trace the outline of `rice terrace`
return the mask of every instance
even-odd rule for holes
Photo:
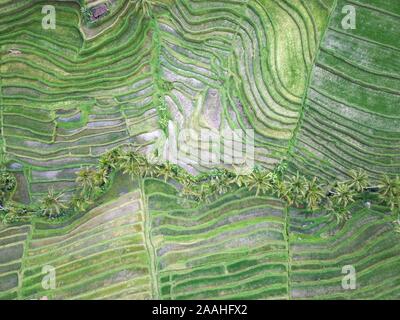
[[[0,0],[0,300],[70,300],[81,299],[166,300],[341,299],[400,300],[400,0]]]

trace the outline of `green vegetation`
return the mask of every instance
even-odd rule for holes
[[[0,0],[0,299],[115,299],[394,299],[400,297],[400,98],[400,18],[398,0],[304,0],[147,0],[53,1],[57,15],[56,30],[41,28],[43,1]],[[225,130],[254,130],[254,171],[245,175],[231,165],[207,166],[199,162],[202,137],[187,137],[188,156],[178,164],[155,161],[155,157],[171,150],[180,133],[190,128],[196,135],[204,129],[223,136]],[[357,290],[344,290],[341,286],[344,265],[353,265],[357,272]],[[41,286],[43,265],[56,267],[57,288],[49,291]],[[357,29],[342,29],[343,6],[354,5],[357,13]],[[107,12],[100,10],[95,20],[92,8],[107,5]]]
[[[255,196],[266,194],[271,194],[286,201],[288,205],[313,211],[323,209],[330,212],[336,219],[338,223],[348,220],[350,216],[349,206],[359,199],[368,200],[368,195],[373,187],[369,185],[369,179],[367,173],[361,169],[349,171],[349,179],[328,184],[323,184],[315,177],[308,179],[297,172],[295,176],[288,176],[256,167],[251,174],[246,175],[225,169],[216,169],[194,176],[190,175],[187,171],[167,161],[161,164],[151,163],[141,152],[119,149],[115,149],[105,154],[100,158],[98,167],[94,168],[87,167],[77,172],[76,182],[79,188],[69,205],[65,205],[61,199],[63,194],[56,194],[53,189],[41,200],[39,214],[52,218],[61,214],[63,210],[73,207],[78,211],[84,211],[109,188],[110,176],[118,172],[129,175],[132,180],[141,179],[148,177],[161,177],[166,182],[172,179],[176,180],[181,186],[181,195],[200,204],[204,202],[208,203],[222,195],[242,187],[250,191],[255,191]],[[384,175],[380,184],[376,189],[382,204],[391,208],[392,212],[400,218],[400,176],[392,178]],[[13,184],[4,178],[4,191]],[[5,202],[6,208],[3,210],[7,216],[7,210],[15,210],[7,207]],[[4,173],[12,182],[12,174]],[[18,215],[13,212],[10,216],[19,219]],[[13,222],[10,217],[5,220]]]
[[[65,204],[63,204],[61,198],[64,195],[60,194],[55,194],[54,189],[50,189],[48,193],[43,199],[40,204],[40,207],[42,215],[46,216],[51,218],[55,216],[60,215],[62,209],[63,209],[67,208]]]
[[[137,190],[118,199],[97,207],[67,224],[55,226],[46,224],[35,224],[24,261],[23,278],[19,292],[20,299],[37,299],[43,296],[47,296],[51,299],[115,299],[123,297],[135,299],[147,299],[151,297],[151,291],[149,273],[149,259],[144,245],[142,204]],[[41,284],[43,262],[53,266],[57,269],[57,288],[53,290],[45,290]]]

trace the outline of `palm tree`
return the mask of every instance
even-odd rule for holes
[[[194,176],[190,174],[184,169],[180,167],[178,167],[178,169],[176,173],[176,181],[182,185],[190,185],[195,182],[195,180]],[[162,169],[161,168],[160,166],[158,170]]]
[[[256,168],[253,172],[248,178],[249,179],[248,186],[250,191],[254,189],[256,189],[256,196],[257,196],[261,193],[265,193],[269,191],[272,187],[271,177],[270,173],[267,172]]]
[[[304,200],[305,198],[306,191],[307,185],[307,181],[305,177],[300,175],[298,171],[295,176],[293,176],[289,177],[287,181],[288,197],[291,201],[290,200],[289,204],[293,204],[297,207],[299,207]]]
[[[77,194],[72,198],[71,202],[72,206],[79,212],[85,211],[88,205],[92,204],[93,202],[89,199],[83,195],[79,194]]]
[[[1,169],[0,174],[0,205],[4,205],[4,201],[5,203],[9,197],[11,192],[15,189],[17,183],[16,180],[15,176],[11,174],[11,173]]]
[[[53,188],[49,189],[48,194],[43,198],[41,202],[41,206],[42,214],[45,216],[52,217],[58,215],[59,215],[62,209],[66,209],[67,207],[63,202],[61,199],[64,195],[62,193],[56,194]]]
[[[340,225],[344,223],[348,220],[349,220],[351,216],[351,212],[345,208],[343,208],[335,207],[330,198],[327,200],[326,209],[327,211],[332,218],[336,220],[337,225]]]
[[[161,165],[159,170],[158,172],[158,176],[160,176],[164,177],[164,181],[166,182],[171,178],[175,177],[178,170],[177,171],[177,167],[170,162],[168,161],[167,161]]]
[[[143,177],[157,177],[160,171],[160,167],[156,164],[151,163],[146,157],[145,158],[144,156],[142,165],[140,169],[142,178]]]
[[[182,187],[181,194],[182,196],[190,198],[195,197],[196,197],[197,194],[194,187],[192,182],[188,181],[186,181],[182,183]]]
[[[333,193],[332,200],[336,208],[337,207],[342,208],[346,208],[347,206],[355,201],[354,198],[356,194],[349,184],[345,182],[339,182],[335,188]]]
[[[86,168],[82,169],[76,173],[77,175],[76,182],[82,189],[82,193],[91,193],[95,187],[97,182],[96,173],[97,172],[93,169],[88,167],[84,167]]]
[[[122,152],[120,148],[116,148],[110,151],[109,151],[101,156],[99,160],[99,167],[103,169],[103,168],[108,170],[109,171],[112,169],[117,169],[118,167],[119,160]]]
[[[395,181],[386,174],[384,174],[381,179],[378,186],[380,190],[379,191],[380,195],[383,197],[393,193],[393,191],[396,187],[396,185]]]
[[[211,198],[210,200],[212,194],[211,187],[209,183],[204,183],[202,184],[201,184],[200,188],[196,188],[197,190],[196,194],[195,192],[197,199],[197,201],[201,203],[209,203],[211,202]]]
[[[387,197],[386,197],[385,201],[386,203],[390,208],[393,213],[394,213],[398,212],[396,213],[400,214],[400,193],[397,193],[397,195],[391,195]]]
[[[129,174],[133,180],[134,179],[137,178],[141,176],[141,168],[143,164],[144,160],[143,156],[137,152],[133,151],[133,152],[129,151],[121,154],[118,162],[120,167],[123,171],[124,174]]]
[[[369,179],[368,175],[365,170],[364,170],[360,168],[357,170],[354,169],[349,171],[350,180],[349,182],[349,186],[359,193],[363,192],[369,185]]]
[[[141,13],[144,17],[149,18],[151,15],[152,11],[153,1],[147,0],[131,0],[134,4],[134,11],[137,12],[141,12]]]
[[[326,192],[324,192],[323,186],[319,184],[316,177],[315,176],[312,180],[307,182],[307,185],[305,193],[305,199],[307,203],[307,207],[311,210],[314,211],[318,209],[319,209],[321,201],[325,196]]]
[[[232,172],[232,176],[233,176],[230,182],[230,183],[235,184],[240,188],[245,187],[247,187],[250,181],[249,176],[250,174],[240,170],[234,170],[234,172]]]
[[[197,194],[195,189],[194,186],[195,181],[195,177],[182,168],[179,167],[176,177],[177,182],[181,184],[182,186],[181,195],[185,197],[191,198],[195,198]]]
[[[4,224],[8,224],[13,223],[17,221],[19,216],[19,212],[18,208],[15,203],[9,201],[3,209],[4,213],[2,216],[2,221]]]
[[[211,192],[216,194],[221,195],[229,191],[230,187],[231,187],[232,179],[233,174],[231,172],[224,168],[225,169],[215,169],[210,172],[209,172],[208,176],[210,180],[209,181]]]
[[[381,180],[379,184],[379,196],[382,201],[391,208],[392,212],[395,213],[397,212],[400,216],[400,177],[396,176],[392,178],[386,175],[384,175]]]
[[[100,187],[107,184],[109,180],[109,173],[107,169],[105,168],[100,168],[94,173],[95,186]]]
[[[16,186],[16,178],[10,172],[4,171],[0,171],[0,189],[5,190],[3,191],[9,192],[13,190]]]
[[[397,196],[400,190],[400,177],[398,176],[391,178],[387,175],[385,174],[382,178],[379,184],[380,191],[379,192],[380,194],[383,198],[389,196]]]
[[[288,184],[281,180],[278,180],[275,185],[275,189],[274,190],[277,196],[283,200],[284,200],[290,204],[292,203],[292,200],[290,195],[289,190]]]

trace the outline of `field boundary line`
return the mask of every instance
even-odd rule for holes
[[[291,158],[296,144],[297,144],[297,140],[305,115],[306,109],[306,103],[308,96],[309,91],[311,87],[313,73],[321,51],[321,47],[326,37],[332,19],[335,11],[337,7],[338,0],[335,0],[333,4],[326,23],[325,29],[322,35],[318,44],[314,58],[312,61],[311,68],[307,77],[306,88],[303,97],[300,111],[298,121],[296,127],[293,132],[292,136],[289,140],[286,154],[286,158]]]
[[[139,184],[141,189],[140,194],[142,207],[143,223],[144,243],[148,254],[150,267],[149,265],[152,293],[152,298],[156,300],[160,298],[160,294],[158,282],[157,267],[157,258],[155,250],[155,246],[153,244],[151,237],[151,219],[150,214],[148,208],[148,203],[144,185],[144,180],[140,178]]]

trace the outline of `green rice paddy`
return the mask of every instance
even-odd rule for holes
[[[400,7],[398,0],[158,0],[153,3],[151,16],[147,17],[134,10],[134,1],[117,0],[99,1],[108,5],[109,14],[90,24],[82,18],[81,6],[91,1],[0,0],[0,149],[11,159],[7,169],[16,177],[17,187],[11,198],[18,203],[31,204],[41,200],[51,187],[69,200],[76,190],[76,172],[84,167],[96,165],[101,156],[113,148],[134,145],[149,154],[168,149],[179,132],[189,129],[199,132],[206,128],[220,133],[227,129],[254,129],[255,164],[271,171],[284,161],[288,172],[317,177],[326,182],[346,178],[349,169],[363,168],[374,183],[384,174],[393,177],[400,174]],[[339,227],[323,209],[314,212],[290,206],[271,194],[256,195],[245,188],[238,188],[204,204],[182,197],[177,181],[149,178],[132,180],[120,172],[113,176],[107,191],[84,212],[53,221],[38,216],[27,222],[0,226],[0,299],[151,299],[400,299],[400,234],[395,232],[391,210],[378,201],[359,199],[351,206],[351,219]],[[357,29],[347,31],[341,27],[344,5],[355,6],[357,14]],[[49,4],[56,8],[56,30],[42,28],[42,7]],[[358,273],[355,290],[344,290],[342,267],[352,265]],[[42,284],[44,265],[56,268],[56,288],[46,290]],[[194,155],[193,165],[180,164],[193,173],[206,172],[211,168],[197,163]]]

